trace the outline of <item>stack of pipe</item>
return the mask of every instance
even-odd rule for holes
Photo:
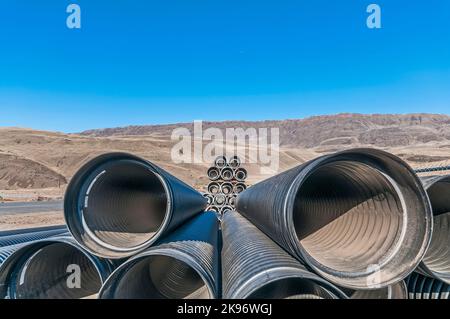
[[[155,270],[141,282],[159,290],[159,295],[150,295],[143,293],[142,297],[187,297],[180,292],[195,288],[189,297],[218,297],[220,292],[218,285],[218,221],[213,213],[205,214],[206,200],[200,193],[152,163],[130,154],[120,153],[111,153],[97,157],[86,164],[75,174],[67,188],[64,201],[65,226],[22,232],[0,234],[0,259],[0,298],[92,298],[97,296],[109,277],[116,278],[118,273],[130,265],[125,259],[132,256],[139,259],[144,253],[152,257],[146,260],[146,265]],[[138,296],[131,293],[118,295],[123,298]],[[200,289],[200,282],[205,282],[206,291]],[[134,272],[132,278],[138,278]]]
[[[225,214],[226,212],[234,210],[237,195],[242,192],[247,188],[245,181],[247,177],[247,171],[241,165],[241,159],[237,156],[233,156],[228,159],[224,156],[218,156],[215,160],[213,166],[208,169],[207,174],[210,181],[207,187],[207,192],[203,194],[208,201],[208,205],[207,210],[216,212],[221,215]]]
[[[277,298],[300,299],[370,298],[375,299],[435,298],[449,299],[450,255],[448,243],[450,239],[450,176],[419,178],[407,164],[394,155],[374,149],[354,149],[320,157],[265,180],[243,191],[234,200],[237,208],[217,219],[214,212],[204,212],[207,203],[226,203],[237,181],[228,189],[219,184],[211,186],[215,193],[205,196],[150,162],[129,154],[119,153],[105,154],[90,161],[77,172],[70,182],[65,196],[64,211],[67,226],[28,231],[0,233],[0,298]],[[238,158],[227,161],[224,157],[216,159],[215,167],[221,167],[220,176],[208,173],[217,183],[231,176],[227,167],[233,171],[231,180],[244,177],[236,175]]]

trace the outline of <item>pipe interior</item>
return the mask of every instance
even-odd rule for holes
[[[124,160],[112,163],[105,167],[104,171],[95,177],[85,197],[86,206],[83,211],[84,218],[88,227],[98,239],[112,246],[124,248],[131,248],[149,241],[159,229],[163,223],[166,214],[168,197],[161,181],[149,168],[135,161]]]
[[[445,277],[446,280],[450,280],[450,200],[450,176],[435,183],[427,190],[432,206],[434,218],[433,217],[434,225],[431,242],[423,261],[428,268],[439,276]]]
[[[133,265],[121,276],[115,284],[114,294],[114,298],[131,299],[206,299],[211,297],[207,286],[199,274],[194,269],[184,262],[169,256],[157,255],[153,255],[144,258]]]
[[[224,180],[229,180],[233,178],[233,171],[231,169],[227,168],[222,170],[221,175]]]
[[[237,170],[236,173],[236,179],[241,180],[245,180],[246,178],[246,172],[242,170]]]
[[[210,183],[208,186],[208,192],[212,194],[217,194],[220,190],[220,185],[217,183]]]
[[[214,167],[208,170],[207,174],[209,178],[214,180],[219,178],[220,177],[220,173],[218,169]]]
[[[247,298],[250,299],[334,299],[333,295],[327,290],[312,280],[300,278],[286,278],[269,283],[259,288],[250,294]]]
[[[97,294],[100,289],[102,282],[95,266],[87,256],[75,247],[64,243],[55,243],[43,247],[30,257],[26,262],[22,264],[13,283],[14,287],[12,294],[13,298],[22,299],[76,299],[88,297]],[[68,268],[71,265],[79,266],[79,271],[74,268]],[[79,274],[79,286],[77,286],[77,274]]]
[[[232,184],[223,184],[221,188],[222,188],[222,192],[225,194],[229,194],[231,193],[233,189]]]
[[[296,195],[293,216],[297,238],[308,255],[320,265],[340,272],[367,272],[370,265],[381,264],[392,256],[393,250],[402,235],[403,215],[402,199],[392,182],[381,171],[362,163],[354,161],[335,161],[321,166],[314,170],[299,189]]]

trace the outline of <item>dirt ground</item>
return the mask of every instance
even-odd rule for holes
[[[64,219],[63,212],[46,212],[44,213],[31,213],[21,214],[1,215],[0,220],[0,231],[17,229],[38,227],[45,226],[61,225],[64,224]]]

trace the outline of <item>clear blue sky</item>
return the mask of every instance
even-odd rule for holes
[[[419,112],[450,113],[450,0],[399,1],[323,0],[296,1],[200,0],[105,1],[94,0],[50,1],[0,0],[0,126],[17,126],[71,132],[87,129],[140,124],[172,123],[197,119],[210,120],[253,120],[298,118],[314,115],[345,112],[376,113],[398,113]],[[82,30],[71,30],[66,27],[66,6],[71,3],[80,4],[82,11]],[[371,30],[366,27],[366,6],[377,2],[382,8],[382,30]]]

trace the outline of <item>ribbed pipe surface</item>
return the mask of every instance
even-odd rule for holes
[[[437,279],[422,275],[418,273],[414,272],[405,280],[408,290],[408,295],[409,299],[450,299],[450,285],[447,284]]]
[[[430,245],[417,271],[425,275],[436,278],[450,284],[450,175],[444,176],[423,177],[422,181],[427,192],[433,209],[433,218],[434,224],[432,237]]]
[[[11,245],[15,245],[27,242],[43,239],[54,236],[68,234],[67,227],[61,226],[60,228],[47,230],[34,231],[31,228],[29,232],[5,236],[0,236],[0,247],[8,246]]]
[[[237,210],[293,255],[306,263],[319,274],[338,285],[353,289],[373,289],[393,284],[404,278],[417,266],[424,255],[431,239],[432,223],[432,215],[430,203],[421,182],[409,166],[397,157],[386,152],[372,149],[355,149],[321,157],[256,184],[239,195],[237,199]]]
[[[386,287],[378,289],[366,290],[346,291],[348,290],[343,289],[345,293],[349,296],[350,299],[408,299],[408,293],[405,281],[403,280],[393,285],[390,285]]]
[[[104,284],[98,296],[103,299],[117,298],[122,299],[136,298],[141,299],[169,299],[216,298],[220,297],[219,250],[218,244],[219,222],[215,214],[210,211],[197,216],[153,247],[131,258],[114,271]]]
[[[241,215],[236,212],[229,212],[223,216],[222,225],[223,246],[222,251],[222,269],[223,297],[228,299],[257,298],[273,299],[290,298],[300,299],[323,298],[346,298],[345,294],[336,287],[312,273],[283,250]]]
[[[71,237],[56,237],[47,239],[0,248],[0,298],[19,299],[76,299],[90,297],[97,294],[101,286],[114,267],[112,262],[92,255],[85,250]],[[78,286],[75,278],[73,274],[79,274],[80,281]]]
[[[160,236],[173,230],[198,213],[204,210],[207,201],[200,193],[160,168],[150,162],[135,156],[123,153],[112,153],[102,155],[90,161],[79,170],[72,179],[67,189],[64,204],[64,215],[70,232],[79,243],[88,250],[96,255],[108,258],[123,258],[134,254],[145,249],[155,242]]]

